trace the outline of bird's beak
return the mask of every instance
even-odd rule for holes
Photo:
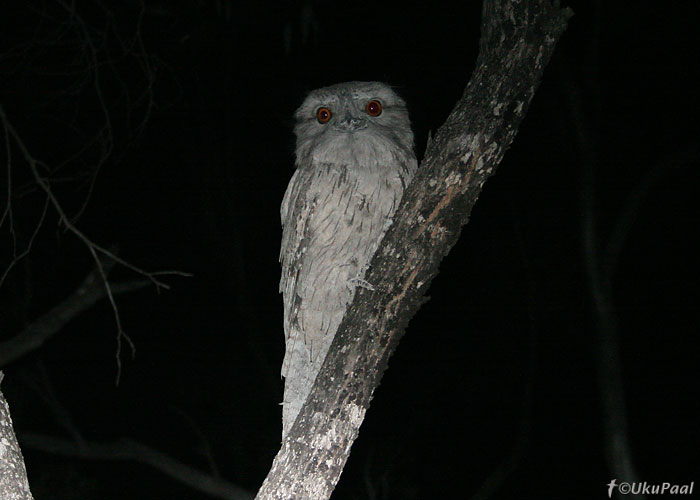
[[[334,123],[334,128],[340,131],[347,132],[355,132],[363,129],[367,127],[367,123],[366,119],[353,117],[347,111],[341,118]]]

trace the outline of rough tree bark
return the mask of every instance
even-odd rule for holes
[[[29,488],[26,470],[23,458],[13,428],[8,405],[1,391],[0,392],[0,498],[4,500],[32,500],[33,498]],[[0,370],[0,384],[4,373]]]
[[[377,250],[365,279],[374,285],[374,291],[359,289],[341,324],[311,393],[277,455],[256,499],[328,499],[336,485],[376,388],[407,323],[418,309],[442,259],[456,242],[485,181],[492,175],[512,141],[526,112],[548,62],[572,12],[551,0],[485,0],[483,4],[480,50],[475,70],[462,97],[427,149],[425,157],[394,218],[394,222]]]
[[[107,289],[103,278],[98,268],[92,271],[72,294],[46,313],[33,321],[14,337],[0,343],[0,368],[4,367],[11,362],[40,347],[50,338],[60,332],[66,324],[90,308],[103,298],[107,297]],[[151,284],[148,280],[118,283],[110,285],[112,295],[124,293],[143,288]],[[115,261],[106,261],[102,264],[105,278],[114,266]]]

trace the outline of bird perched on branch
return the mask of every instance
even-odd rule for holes
[[[319,89],[310,93],[296,113],[296,170],[285,193],[281,208],[283,232],[280,256],[282,271],[280,285],[284,306],[285,355],[281,370],[285,381],[283,408],[283,437],[288,433],[310,391],[348,305],[352,300],[357,286],[372,287],[363,278],[371,259],[390,224],[405,189],[418,167],[413,148],[413,136],[405,103],[388,85],[377,82],[347,82]]]

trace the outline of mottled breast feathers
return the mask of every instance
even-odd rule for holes
[[[389,225],[405,188],[414,175],[417,165],[413,150],[413,137],[405,104],[389,86],[377,82],[347,82],[311,92],[296,113],[296,169],[285,194],[281,209],[283,232],[280,258],[282,269],[280,288],[284,302],[284,322],[286,349],[282,370],[285,381],[283,428],[284,434],[293,422],[310,389],[355,290],[355,283],[363,278],[370,260]]]

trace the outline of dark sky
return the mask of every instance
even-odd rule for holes
[[[84,313],[39,349],[4,367],[3,391],[10,403],[16,430],[65,437],[69,425],[95,443],[131,437],[206,471],[212,459],[221,476],[255,492],[278,449],[281,425],[282,302],[278,294],[279,206],[293,167],[292,114],[309,90],[345,80],[380,80],[392,84],[408,103],[420,158],[429,132],[439,128],[466,85],[478,53],[480,2],[234,2],[82,1],[72,13],[55,1],[8,2],[0,16],[0,104],[53,187],[64,208],[87,236],[142,269],[190,271],[194,277],[163,276],[172,289],[158,294],[152,287],[116,297],[122,325],[136,346],[135,359],[123,351],[121,382],[116,388],[116,324],[106,300]],[[513,459],[512,471],[500,480],[492,498],[605,498],[611,475],[606,465],[601,396],[610,381],[597,378],[601,326],[594,313],[582,245],[582,228],[589,202],[596,225],[595,255],[605,263],[612,235],[623,235],[615,269],[604,268],[620,354],[631,445],[641,481],[700,482],[700,414],[696,221],[699,167],[697,2],[585,2],[563,2],[575,11],[511,149],[482,192],[459,242],[444,260],[427,303],[411,322],[376,393],[333,499],[393,499],[470,498],[503,462]],[[95,265],[83,243],[59,224],[55,210],[49,209],[29,254],[9,274],[0,291],[0,341],[11,337],[71,293]],[[209,499],[142,464],[79,460],[23,448],[36,499],[139,499],[145,487],[149,498]],[[19,253],[27,246],[45,204],[15,143],[11,147],[12,224]],[[0,227],[0,272],[12,261],[12,233],[9,218]],[[0,187],[3,210],[7,191],[7,145],[2,140]],[[111,275],[113,282],[137,279],[138,275],[118,266]]]

